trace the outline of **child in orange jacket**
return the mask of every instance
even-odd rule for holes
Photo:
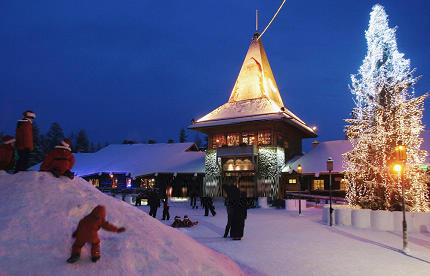
[[[105,206],[99,205],[93,209],[91,213],[80,220],[77,228],[73,234],[72,237],[76,238],[74,243],[72,246],[72,252],[71,257],[66,261],[69,263],[73,263],[77,261],[80,257],[81,248],[87,243],[91,243],[92,246],[91,249],[92,262],[97,262],[100,258],[100,240],[97,233],[100,228],[102,228],[108,231],[120,233],[125,231],[126,229],[123,227],[118,228],[110,223],[105,219],[106,213]]]

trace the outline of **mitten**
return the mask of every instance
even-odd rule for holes
[[[121,233],[125,231],[127,229],[123,227],[120,227],[117,231],[117,233]]]

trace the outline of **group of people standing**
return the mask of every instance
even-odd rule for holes
[[[2,137],[3,144],[0,147],[0,170],[11,171],[12,169],[14,173],[27,170],[29,166],[30,153],[34,150],[32,121],[36,118],[35,113],[30,110],[23,112],[23,119],[18,120],[16,130],[15,137],[8,135]],[[40,168],[41,171],[49,171],[56,177],[63,175],[73,179],[74,175],[71,171],[75,161],[73,154],[71,152],[71,141],[66,138],[59,143],[53,150],[47,153]],[[18,158],[15,163],[15,147],[18,155]]]

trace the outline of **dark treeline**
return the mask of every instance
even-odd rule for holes
[[[99,143],[96,144],[92,142],[90,142],[84,129],[82,129],[77,132],[73,132],[69,135],[65,137],[63,130],[58,122],[52,123],[47,133],[43,134],[40,133],[40,129],[37,124],[37,123],[33,121],[33,135],[34,151],[30,153],[30,167],[38,163],[42,162],[47,152],[55,148],[55,146],[60,144],[63,139],[68,138],[72,141],[72,153],[88,153],[95,152],[101,149],[102,145]]]

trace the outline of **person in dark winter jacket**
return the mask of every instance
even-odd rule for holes
[[[54,176],[58,178],[62,175],[69,177],[70,179],[74,179],[74,173],[70,171],[72,168],[75,162],[74,156],[71,152],[71,141],[67,138],[62,141],[60,145],[55,146],[55,149],[51,151],[46,155],[44,160],[40,168],[41,171],[50,171]]]
[[[225,203],[227,211],[228,220],[225,229],[224,238],[228,238],[227,237],[230,231],[231,226],[232,216],[233,213],[230,205],[229,204],[229,196],[231,196],[230,187],[230,185],[224,184],[223,185],[223,190],[226,192],[227,196],[225,199]]]
[[[150,195],[148,201],[149,207],[150,205],[150,210],[149,215],[155,218],[156,216],[157,210],[159,206],[160,208],[160,200],[158,194],[159,193],[155,190],[153,190]]]
[[[108,231],[120,233],[126,230],[123,226],[119,228],[109,223],[105,218],[106,214],[106,210],[104,206],[98,205],[93,209],[91,213],[80,220],[77,228],[72,235],[75,239],[75,241],[72,246],[72,252],[71,256],[66,262],[72,263],[76,262],[80,258],[81,248],[87,243],[91,243],[91,260],[96,263],[100,258],[100,240],[97,233],[100,228],[102,228]]]
[[[194,208],[198,209],[197,202],[197,198],[199,195],[200,194],[199,189],[199,184],[196,179],[193,178],[190,185],[190,204],[193,210]]]
[[[23,113],[24,118],[22,120],[18,120],[17,124],[16,133],[15,138],[16,136],[16,146],[18,153],[18,158],[16,166],[16,171],[24,171],[28,169],[29,156],[30,152],[34,150],[33,139],[33,134],[32,121],[36,116],[32,111],[28,110]]]
[[[2,138],[3,143],[0,147],[0,170],[4,170],[7,171],[12,169],[14,165],[15,145],[15,141],[16,141],[14,137],[7,135]]]
[[[208,216],[210,210],[212,215],[214,216],[216,215],[215,208],[213,204],[213,200],[212,197],[203,197],[202,200],[203,207],[205,208],[205,216]]]
[[[230,187],[231,195],[229,199],[229,203],[228,203],[232,213],[231,218],[231,229],[230,236],[235,240],[240,240],[243,236],[245,221],[247,217],[247,212],[246,197],[240,197],[240,193],[238,188],[235,186]]]
[[[166,220],[164,219],[170,220],[169,208],[168,203],[168,199],[167,192],[163,203],[163,213],[162,220]]]

